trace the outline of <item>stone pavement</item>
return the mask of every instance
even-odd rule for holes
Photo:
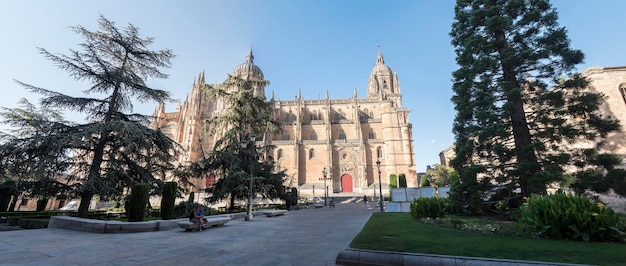
[[[231,265],[334,265],[339,252],[347,247],[352,239],[361,229],[369,217],[377,209],[366,207],[362,202],[337,204],[334,208],[314,208],[290,211],[286,215],[275,217],[255,216],[254,221],[233,220],[222,227],[216,227],[198,232],[185,232],[181,229],[154,232],[117,234],[100,234],[58,229],[17,230],[0,232],[0,265],[176,265],[180,264]]]

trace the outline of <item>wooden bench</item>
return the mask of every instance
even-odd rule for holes
[[[206,223],[202,225],[202,229],[205,229],[211,227],[222,226],[226,223],[232,219],[228,217],[205,217],[205,219]],[[191,231],[197,228],[197,224],[190,221],[181,221],[176,224],[181,228],[185,229],[185,231]]]
[[[262,213],[268,217],[280,216],[285,214],[286,212],[287,214],[287,210],[263,210]]]

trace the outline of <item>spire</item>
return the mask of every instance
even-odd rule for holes
[[[297,98],[299,98],[300,100],[301,96],[301,90],[302,89],[298,88],[298,94]]]
[[[157,108],[158,110],[154,112],[157,113],[165,113],[165,105],[163,101],[161,101],[158,106]]]
[[[247,56],[247,62],[252,63],[253,63],[254,58],[252,50],[252,45],[250,48],[249,54]]]
[[[326,98],[329,99],[329,97],[328,88],[326,91]]]
[[[378,52],[376,62],[378,64],[384,64],[384,60],[382,55],[381,52],[380,48],[380,44],[378,44]]]
[[[354,90],[354,94],[353,94],[356,99],[357,95],[357,88],[355,85]]]
[[[274,95],[274,90],[272,90],[271,95],[271,100],[274,100],[275,96]]]

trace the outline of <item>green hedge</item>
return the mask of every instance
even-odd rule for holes
[[[161,201],[161,218],[164,220],[175,219],[174,214],[175,202],[177,190],[177,182],[165,182],[163,189],[163,193]]]
[[[28,229],[34,229],[47,228],[49,223],[49,219],[37,218],[23,218],[19,220],[19,224],[21,228]]]
[[[390,190],[394,188],[396,188],[398,187],[398,183],[396,182],[398,182],[397,177],[395,174],[391,174],[389,178],[389,188]]]
[[[416,219],[427,218],[440,218],[445,216],[448,212],[448,198],[418,198],[413,201],[410,206],[411,213],[412,217]]]
[[[132,188],[131,193],[128,212],[128,218],[129,222],[136,222],[143,221],[145,217],[146,209],[149,197],[149,191],[150,187],[149,184],[144,183],[135,184]]]
[[[406,188],[407,186],[406,175],[404,174],[400,174],[399,177],[399,187],[402,188]]]
[[[33,215],[29,216],[11,216],[7,217],[7,224],[12,226],[19,225],[23,228],[28,229],[32,229],[47,228],[50,217],[49,215]]]

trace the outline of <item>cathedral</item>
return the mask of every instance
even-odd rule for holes
[[[299,90],[296,99],[287,101],[274,99],[273,93],[268,101],[273,109],[273,119],[283,123],[283,131],[279,134],[265,137],[264,142],[275,147],[271,155],[276,160],[279,170],[287,170],[286,186],[299,188],[301,195],[323,196],[326,189],[331,197],[335,193],[355,193],[373,195],[378,191],[380,175],[384,195],[388,195],[390,176],[405,175],[409,187],[417,185],[411,124],[409,120],[409,110],[403,106],[398,76],[386,65],[379,47],[374,66],[369,76],[366,97],[359,98],[355,87],[352,98],[330,98],[327,90],[325,99],[303,99]],[[164,104],[160,104],[154,113],[153,128],[160,129],[182,146],[186,151],[177,159],[182,163],[198,161],[203,151],[210,151],[217,139],[206,132],[204,121],[228,107],[219,98],[211,102],[201,90],[206,85],[202,72],[192,85],[191,92],[185,101],[177,106],[175,112],[166,112]],[[265,80],[261,67],[254,64],[254,57],[251,49],[245,61],[236,67],[231,75],[251,80]],[[195,183],[196,189],[202,189],[209,185],[213,176]],[[265,95],[265,88],[256,88],[258,95]]]

